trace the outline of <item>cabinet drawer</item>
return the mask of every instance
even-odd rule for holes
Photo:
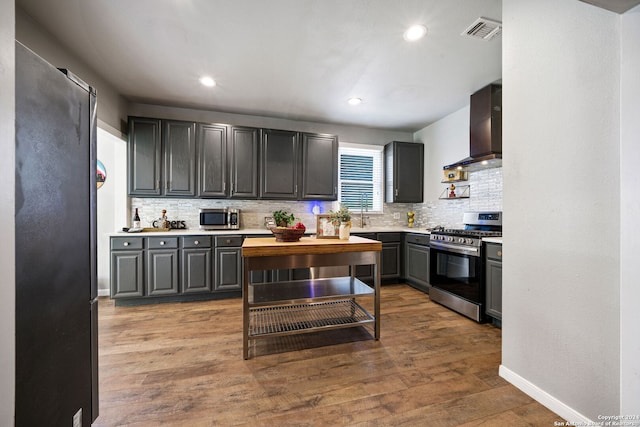
[[[401,240],[401,233],[390,232],[388,233],[378,233],[377,236],[377,240],[381,241],[382,243],[389,242],[400,242]]]
[[[430,235],[426,234],[407,234],[405,237],[405,242],[408,243],[412,243],[420,245],[429,245]]]
[[[243,238],[242,236],[216,236],[215,239],[215,247],[238,247],[242,246]]]
[[[497,261],[501,261],[502,259],[502,246],[503,245],[487,243],[489,244],[486,244],[486,257]]]
[[[178,247],[178,237],[151,237],[147,238],[148,248],[151,249],[169,249],[169,248],[173,249]]]
[[[211,247],[211,236],[186,236],[182,238],[182,246],[185,248]]]
[[[139,237],[119,237],[111,239],[111,250],[126,250],[143,249],[143,238]]]

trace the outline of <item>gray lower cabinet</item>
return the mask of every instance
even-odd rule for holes
[[[179,291],[178,258],[178,237],[158,237],[156,238],[147,238],[148,245],[147,258],[146,296],[176,295]]]
[[[141,297],[144,291],[144,273],[143,275],[144,264],[143,257],[144,255],[142,238],[111,238],[111,275],[110,292],[112,298]]]
[[[502,320],[502,244],[486,243],[485,250],[486,297],[486,314],[495,319]]]
[[[143,303],[145,299],[159,300],[163,297],[171,297],[173,301],[211,298],[216,294],[231,296],[241,291],[242,269],[241,248],[243,236],[237,235],[229,236],[187,235],[186,236],[138,237],[111,237],[111,298],[121,301],[130,300],[127,304]]]
[[[389,232],[387,233],[377,233],[377,240],[382,241],[381,266],[381,280],[398,279],[401,277],[401,247],[402,233]]]
[[[215,282],[214,286],[216,291],[236,291],[242,289],[242,258],[241,249],[243,238],[242,236],[217,236],[215,239]]]
[[[429,235],[407,233],[405,237],[404,266],[404,278],[409,284],[428,293],[430,287],[429,280],[429,258],[430,254],[429,243]]]
[[[381,280],[387,283],[391,283],[398,280],[401,276],[402,256],[401,257],[402,233],[396,232],[382,232],[380,233],[358,233],[354,235],[370,239],[377,240],[382,242],[382,247],[380,263],[380,272]],[[356,267],[356,277],[367,284],[373,284],[373,270],[371,265],[361,265]]]
[[[181,238],[182,242],[182,292],[186,294],[208,292],[212,291],[212,280],[213,264],[211,238],[210,236],[186,236]]]

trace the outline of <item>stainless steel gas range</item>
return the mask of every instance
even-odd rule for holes
[[[430,237],[430,280],[431,288],[429,292],[430,299],[464,315],[478,322],[485,321],[485,271],[482,238],[487,237],[497,237],[502,235],[502,212],[468,212],[463,215],[464,229],[445,229],[438,231],[432,231]]]

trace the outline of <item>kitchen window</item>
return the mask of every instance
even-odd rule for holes
[[[339,150],[339,191],[338,200],[352,211],[359,212],[362,206],[369,213],[383,213],[383,151],[384,147],[360,144],[340,143]]]

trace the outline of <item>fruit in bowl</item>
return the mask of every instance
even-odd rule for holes
[[[295,215],[284,210],[273,211],[273,217],[277,227],[270,227],[270,229],[276,238],[276,241],[281,242],[294,242],[300,239],[306,230],[306,228],[303,223],[299,221],[294,225],[296,220]]]
[[[305,226],[301,222],[292,227],[281,227],[283,226],[269,228],[275,237],[277,242],[295,242],[300,240],[306,230]]]

